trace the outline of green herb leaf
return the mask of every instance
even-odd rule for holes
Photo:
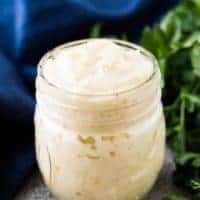
[[[100,37],[101,33],[101,27],[102,27],[100,23],[98,23],[94,25],[91,30],[90,35],[89,33],[90,38],[96,38]]]
[[[170,195],[169,195],[163,198],[162,200],[188,200],[188,199],[182,196],[174,195],[176,194],[172,194]]]
[[[200,43],[195,44],[192,48],[191,53],[191,60],[194,72],[195,75],[200,77]],[[200,35],[199,36],[200,38]]]

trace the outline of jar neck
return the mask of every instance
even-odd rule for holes
[[[155,112],[158,106],[160,106],[161,91],[160,82],[160,73],[157,68],[156,71],[152,78],[139,87],[120,93],[116,93],[112,95],[98,96],[83,96],[74,94],[70,94],[63,90],[55,87],[46,82],[44,78],[38,75],[36,82],[37,92],[36,94],[37,98],[37,104],[40,114],[61,124],[66,127],[79,129],[102,128],[114,126],[121,124],[126,124],[135,122]]]

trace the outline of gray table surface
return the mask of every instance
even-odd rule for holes
[[[161,200],[163,196],[165,196],[170,193],[176,192],[181,193],[181,191],[172,184],[172,174],[175,168],[171,154],[167,149],[165,159],[165,163],[159,177],[152,190],[147,196],[144,200]],[[19,193],[15,199],[16,200],[55,200],[54,196],[53,198],[52,196],[47,188],[44,184],[40,174],[37,170],[25,186]]]

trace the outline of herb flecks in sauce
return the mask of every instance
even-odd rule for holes
[[[94,138],[90,136],[85,138],[79,135],[78,138],[81,143],[85,144],[89,144],[93,145],[97,142],[96,141]]]
[[[115,157],[116,155],[117,154],[113,151],[111,151],[110,154],[112,157]]]
[[[101,137],[102,141],[110,141],[110,142],[114,141],[115,137],[116,136],[103,136]]]
[[[100,159],[100,156],[93,155],[87,154],[86,157],[90,159],[96,159],[96,160]]]

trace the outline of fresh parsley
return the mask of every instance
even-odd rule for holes
[[[142,33],[141,44],[155,55],[159,63],[164,85],[163,90],[163,99],[167,128],[167,141],[169,146],[175,155],[176,169],[174,176],[174,182],[183,187],[192,194],[192,199],[200,199],[200,0],[182,0],[179,6],[168,12],[159,25],[156,25],[152,28],[146,27]],[[171,195],[163,200],[181,200],[186,198]]]

